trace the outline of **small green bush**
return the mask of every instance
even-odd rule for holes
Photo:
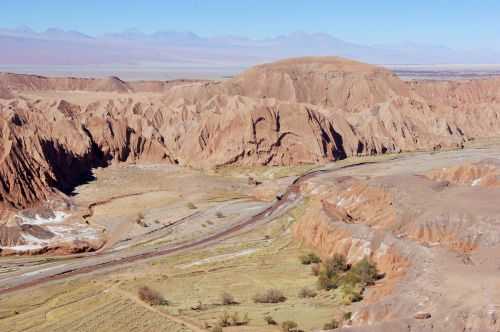
[[[321,261],[321,259],[316,254],[312,253],[308,253],[301,256],[299,258],[302,264],[307,265],[309,265],[315,263],[320,263]]]
[[[342,275],[339,279],[339,284],[345,285],[356,286],[356,285],[361,283],[362,281],[361,277],[354,271],[351,270]]]
[[[375,263],[370,262],[367,258],[363,258],[363,259],[354,265],[351,270],[354,273],[360,278],[360,282],[366,285],[373,285],[379,278],[379,273]]]
[[[363,289],[361,286],[353,286],[349,284],[345,284],[347,285],[343,285],[340,289],[341,299],[341,303],[345,305],[348,305],[354,302],[358,302],[362,300],[363,299],[362,295]]]
[[[336,253],[334,256],[326,260],[320,264],[316,264],[312,266],[312,273],[318,276],[317,283],[318,290],[330,290],[339,288],[340,302],[346,305],[359,301],[363,299],[362,295],[366,287],[374,284],[379,279],[384,277],[379,272],[375,263],[372,262],[366,257],[352,266],[347,263],[345,257]],[[306,293],[301,290],[298,297],[306,297]],[[349,320],[348,317],[343,320]]]

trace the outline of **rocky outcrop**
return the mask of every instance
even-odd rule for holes
[[[44,200],[56,191],[69,193],[75,185],[90,177],[92,168],[116,162],[163,162],[206,168],[234,165],[291,165],[328,162],[352,156],[408,151],[461,147],[464,141],[476,137],[499,135],[500,108],[493,104],[478,109],[456,112],[448,99],[432,96],[432,85],[405,83],[385,69],[338,58],[299,58],[255,67],[230,80],[219,82],[124,82],[115,77],[107,79],[51,78],[31,75],[0,74],[0,82],[16,93],[56,90],[111,91],[120,93],[113,96],[89,93],[62,100],[44,95],[39,98],[26,97],[0,102],[0,130],[2,142],[0,153],[1,205],[5,208],[24,208]],[[471,103],[487,101],[496,92],[480,92],[477,97],[469,98]],[[490,87],[490,84],[470,84],[470,88],[456,89],[465,91]],[[436,91],[449,89],[436,84]]]
[[[500,164],[498,160],[484,160],[477,163],[459,165],[452,167],[433,170],[427,173],[426,176],[434,181],[443,182],[447,185],[450,183],[473,186],[490,187],[500,187],[500,170],[499,168]]]
[[[487,160],[475,164],[448,168],[455,171],[436,170],[429,172],[434,178],[409,173],[377,176],[377,169],[359,176],[354,171],[350,177],[325,174],[301,185],[302,192],[307,198],[306,207],[293,228],[293,232],[296,239],[325,258],[338,253],[345,255],[350,263],[365,257],[372,259],[385,274],[385,278],[368,291],[363,302],[352,306],[354,327],[345,330],[366,331],[379,330],[399,331],[400,323],[410,330],[438,331],[457,330],[480,331],[496,331],[498,327],[495,296],[489,294],[495,289],[497,269],[490,264],[498,259],[497,251],[500,246],[500,235],[497,222],[500,210],[496,202],[500,197],[499,189],[489,186],[470,186],[471,177],[492,172],[495,161]],[[453,182],[442,179],[447,175]]]

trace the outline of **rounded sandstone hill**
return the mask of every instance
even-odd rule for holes
[[[92,89],[98,92],[112,92],[125,93],[132,92],[132,90],[128,85],[128,84],[119,78],[115,76],[112,76],[105,79],[97,80],[96,79],[95,83]]]
[[[336,57],[305,57],[284,60],[272,63],[255,66],[223,84],[228,94],[237,94],[252,97],[266,98],[270,97],[291,102],[309,103],[351,111],[358,111],[382,102],[388,101],[397,96],[409,96],[409,87],[389,70],[371,65]]]

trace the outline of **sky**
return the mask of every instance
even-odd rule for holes
[[[235,35],[256,38],[272,37],[296,31],[315,32],[324,32],[348,41],[364,44],[411,42],[447,46],[460,49],[500,49],[500,1],[496,0],[311,0],[164,0],[72,0],[1,0],[0,5],[0,26],[10,28],[25,24],[38,31],[53,27],[79,31],[92,35],[97,35],[107,32],[116,32],[134,28],[147,32],[162,30],[192,31],[202,36]]]

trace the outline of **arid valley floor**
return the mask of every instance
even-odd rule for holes
[[[500,79],[402,81],[389,70],[339,58],[299,58],[258,66],[225,81],[123,81],[115,77],[107,79],[54,78],[3,73],[0,79],[0,331],[386,331],[500,331],[500,295]],[[263,300],[272,290],[277,300]],[[154,299],[143,296],[145,288],[154,295]]]

